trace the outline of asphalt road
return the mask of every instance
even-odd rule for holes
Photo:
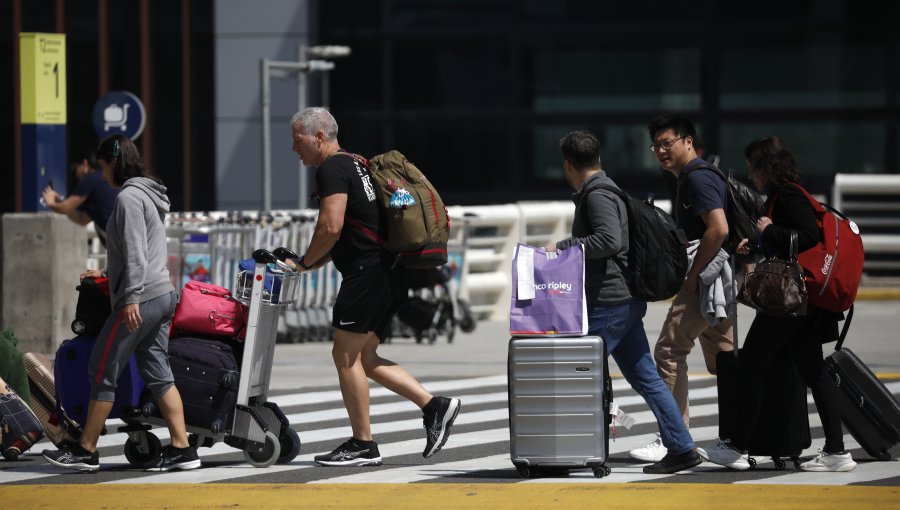
[[[506,375],[506,324],[497,322],[481,322],[472,334],[458,334],[451,344],[441,337],[434,345],[418,344],[411,338],[399,338],[381,347],[382,355],[403,365],[434,393],[462,397],[463,409],[444,450],[431,459],[423,459],[424,434],[419,410],[406,401],[373,384],[372,393],[373,430],[385,461],[384,466],[369,468],[321,468],[312,463],[312,456],[329,450],[351,435],[329,355],[329,343],[278,344],[269,400],[281,405],[304,444],[299,456],[289,464],[255,468],[245,462],[242,453],[223,444],[200,450],[204,468],[188,472],[148,473],[130,467],[121,452],[126,436],[115,432],[116,421],[109,421],[110,434],[100,438],[102,472],[94,475],[69,474],[43,462],[38,453],[50,444],[38,444],[17,462],[0,462],[0,483],[8,485],[210,483],[266,484],[353,483],[417,483],[515,484],[523,483],[630,484],[740,484],[845,486],[850,485],[900,487],[900,451],[895,448],[893,462],[872,462],[848,434],[844,438],[860,464],[854,472],[818,474],[776,470],[770,460],[760,459],[760,465],[751,472],[732,472],[707,463],[677,475],[655,476],[642,474],[641,464],[629,459],[626,451],[652,441],[657,427],[645,404],[620,377],[614,381],[616,402],[638,421],[630,430],[616,426],[610,445],[612,475],[598,480],[588,470],[563,477],[523,481],[510,464]],[[900,325],[900,302],[870,301],[858,305],[847,344],[881,376],[895,395],[900,395],[900,351],[895,344]],[[718,432],[715,379],[705,374],[700,352],[691,355],[692,434],[699,445],[713,444]],[[644,321],[651,341],[655,340],[667,308],[666,304],[652,304]],[[823,442],[819,418],[812,404],[808,409],[814,443],[803,454],[810,457]],[[741,333],[749,326],[751,311],[741,311]],[[166,445],[166,429],[153,429]],[[614,376],[619,370],[611,363]]]

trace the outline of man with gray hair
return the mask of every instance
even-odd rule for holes
[[[293,263],[298,270],[312,270],[332,261],[342,276],[341,286],[334,305],[332,323],[335,333],[332,355],[337,370],[342,395],[351,423],[352,437],[332,451],[315,457],[317,464],[328,466],[376,466],[382,464],[382,458],[372,436],[369,410],[370,400],[368,378],[413,402],[422,409],[427,444],[422,456],[427,458],[439,451],[445,443],[461,405],[459,399],[432,395],[404,368],[377,355],[377,347],[390,331],[391,318],[408,294],[405,271],[400,267],[391,267],[392,260],[376,240],[384,238],[384,222],[380,217],[375,187],[367,168],[338,144],[338,124],[326,108],[314,107],[295,114],[291,121],[293,149],[305,165],[316,168],[317,194],[320,200],[317,224],[305,254]]]

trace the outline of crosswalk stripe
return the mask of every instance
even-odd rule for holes
[[[489,392],[462,396],[464,406],[455,426],[480,426],[503,421],[503,426],[470,432],[454,433],[444,450],[464,450],[466,455],[475,454],[471,458],[440,463],[440,456],[428,464],[376,470],[366,470],[349,475],[331,477],[327,469],[320,470],[322,477],[307,481],[311,483],[379,483],[418,482],[499,469],[513,469],[508,454],[476,456],[480,446],[508,441],[506,376],[437,381],[428,384],[429,389],[442,392],[481,389]],[[308,394],[290,394],[277,397],[286,408],[300,406],[301,410],[289,415],[290,422],[298,431],[306,449],[307,445],[345,439],[351,435],[349,424],[322,428],[310,428],[316,424],[346,419],[346,411],[342,406],[303,413],[302,405],[340,402],[340,391],[321,391]],[[322,452],[303,453],[290,464],[271,466],[264,470],[242,463],[220,467],[210,467],[192,471],[157,474],[129,471],[123,479],[107,481],[103,483],[207,483],[300,470],[315,466],[311,458]],[[835,485],[872,482],[900,476],[895,462],[863,462],[851,473],[800,473],[792,470],[774,473],[756,471],[753,477],[733,483],[790,484],[820,484]],[[418,409],[383,388],[373,388],[373,395],[383,393],[398,400],[371,405],[372,417],[396,415],[398,419],[372,425],[375,436],[420,431],[422,424]],[[616,465],[610,477],[595,479],[589,470],[572,472],[571,477],[529,480],[523,483],[622,483],[657,480],[665,482],[670,475],[645,475],[641,470],[642,464]],[[692,419],[708,422],[719,412],[716,401],[698,402],[718,396],[715,385],[698,387],[709,383],[710,377],[691,380],[690,398],[699,403],[692,406]],[[0,483],[35,481],[67,473],[36,459],[31,465],[0,468]],[[631,390],[623,379],[614,380],[616,402],[621,406],[641,406],[630,413],[638,425],[656,423],[652,413],[646,409],[642,398]],[[381,453],[388,458],[421,453],[424,443],[423,436],[380,444]],[[611,455],[621,455],[652,440],[653,434],[628,435],[620,426],[616,440],[610,442]],[[240,455],[239,451],[222,443],[200,450],[201,458],[208,461],[223,455]],[[693,428],[691,432],[698,443],[714,439],[718,433],[718,425]],[[707,463],[686,473],[676,475],[681,482],[687,476],[694,477],[688,481],[703,482],[702,472],[724,469]],[[101,457],[103,469],[129,468],[123,454]],[[125,440],[125,434],[110,434],[101,438],[101,447],[121,447]],[[466,406],[498,404],[497,408],[466,412]],[[814,455],[817,441],[821,445],[821,434],[814,435],[813,446],[804,452],[805,457]],[[885,384],[889,391],[895,394],[900,393],[900,380]],[[809,414],[811,428],[821,427],[817,412]],[[848,434],[845,439],[847,449],[859,448],[858,444]],[[157,428],[152,431],[162,439],[168,438],[167,428]],[[35,452],[50,445],[45,442]]]

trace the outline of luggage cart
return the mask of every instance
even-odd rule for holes
[[[301,443],[299,436],[290,426],[288,419],[275,403],[266,401],[268,392],[279,318],[283,308],[295,303],[300,286],[300,273],[293,271],[281,261],[288,257],[296,258],[296,254],[280,247],[273,253],[258,249],[252,254],[256,265],[253,271],[242,271],[236,275],[234,297],[249,306],[249,312],[240,370],[238,392],[233,421],[224,431],[216,431],[187,425],[194,447],[209,447],[220,441],[243,451],[246,461],[255,467],[267,467],[276,462],[288,463],[299,454]],[[163,419],[150,416],[154,410],[145,406],[141,411],[141,416],[125,418],[127,425],[118,430],[129,435],[124,448],[126,459],[133,465],[142,466],[157,456],[160,450],[160,441],[150,430],[149,424],[166,425]],[[278,269],[272,270],[270,265],[275,265]]]

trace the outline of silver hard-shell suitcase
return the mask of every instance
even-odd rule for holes
[[[600,477],[610,474],[607,465],[610,416],[611,386],[603,340],[598,337],[542,337],[538,338],[512,338],[509,343],[508,364],[508,378],[511,460],[522,478],[564,472],[574,469],[592,469],[595,476]]]

